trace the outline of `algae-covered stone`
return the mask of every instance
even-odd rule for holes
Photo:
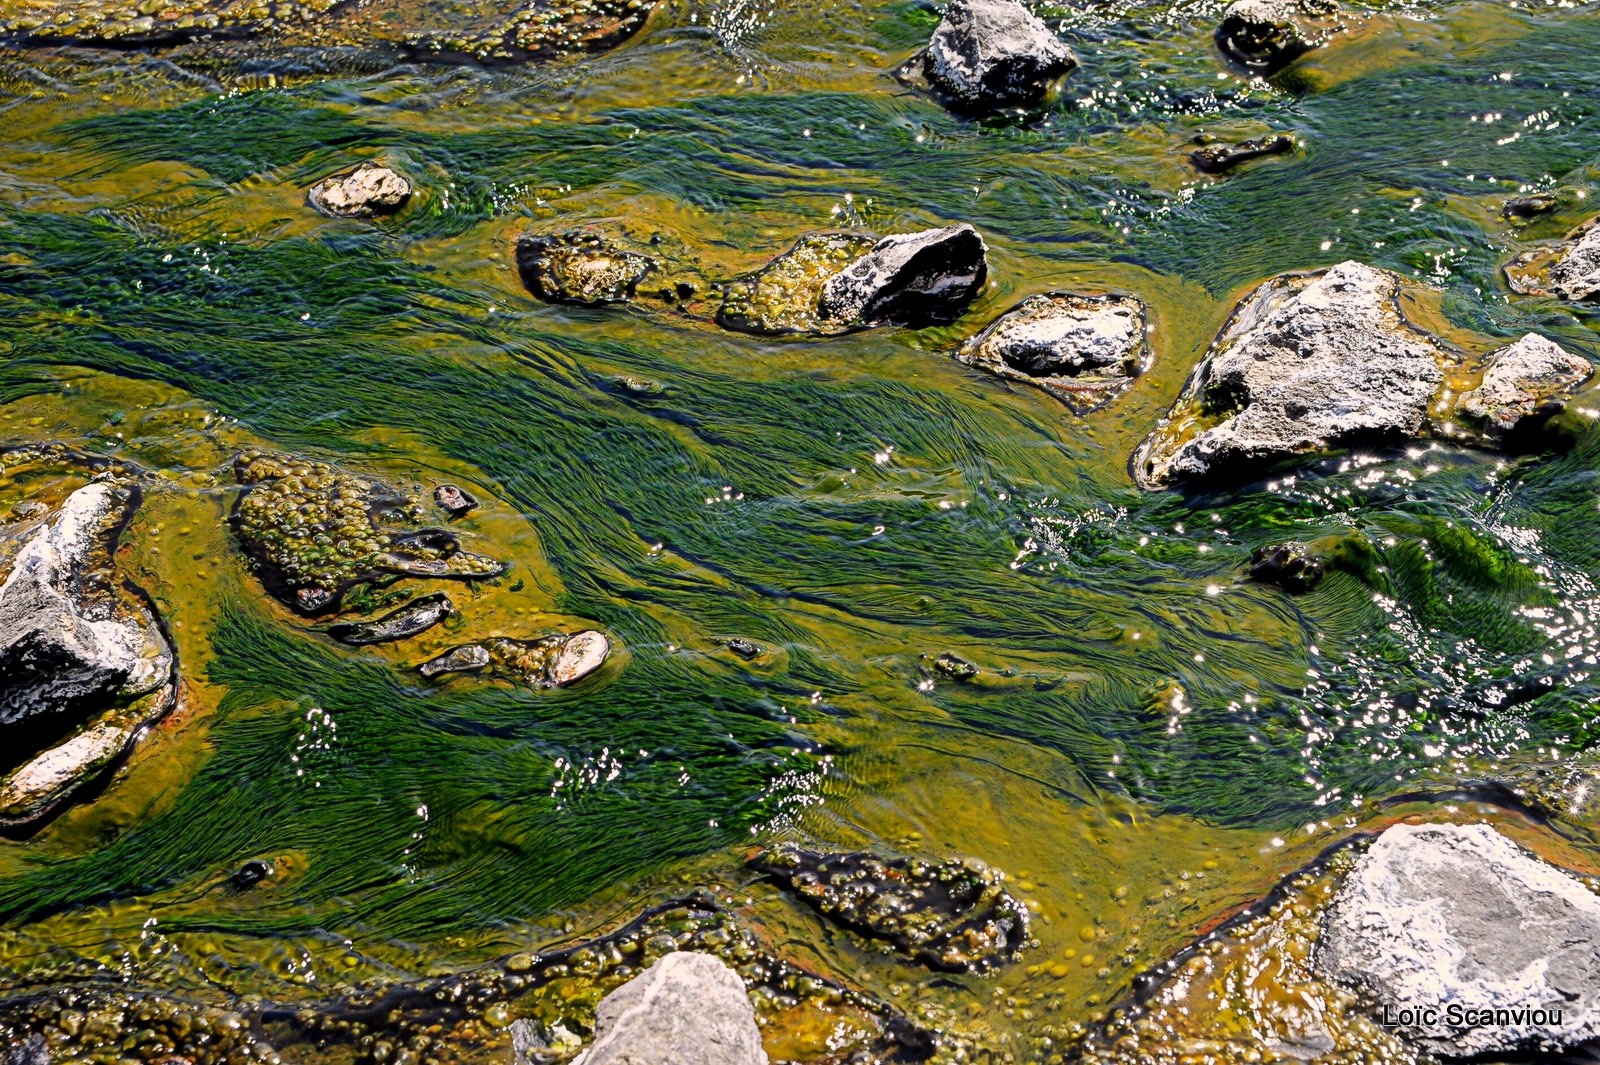
[[[1086,410],[1107,400],[1126,387],[1144,367],[1148,357],[1146,312],[1142,302],[1126,296],[1049,293],[1029,297],[961,346],[955,357],[997,375],[1045,389],[1078,410]]]
[[[1191,164],[1199,171],[1210,174],[1224,173],[1246,162],[1265,157],[1292,152],[1297,144],[1294,137],[1287,133],[1273,133],[1236,142],[1210,140],[1199,145],[1189,156]]]
[[[119,535],[139,502],[136,490],[98,481],[71,493],[50,524],[41,526],[20,548],[0,589],[0,738],[6,738],[6,754],[0,757],[0,827],[25,828],[48,816],[130,751],[140,730],[170,708],[175,684],[175,658],[146,597],[116,571],[114,553]]]
[[[603,665],[610,652],[610,642],[604,634],[594,630],[586,630],[572,634],[555,634],[531,640],[497,637],[455,648],[417,667],[423,675],[431,677],[460,672],[483,672],[538,688],[551,688],[569,685],[592,673]]]
[[[493,558],[463,551],[457,538],[446,530],[422,527],[423,510],[420,500],[374,480],[350,474],[326,463],[280,455],[253,452],[240,456],[235,465],[237,479],[244,488],[233,513],[234,528],[264,585],[279,599],[303,614],[314,615],[337,609],[344,595],[356,585],[397,577],[476,579],[500,575],[505,567]]]
[[[1442,386],[1446,356],[1435,340],[1410,324],[1398,309],[1401,279],[1392,272],[1347,261],[1322,272],[1281,275],[1266,282],[1240,304],[1186,384],[1184,392],[1162,426],[1143,443],[1134,458],[1134,472],[1148,487],[1186,479],[1257,475],[1284,460],[1350,446],[1416,439],[1429,431],[1430,406]]]
[[[1261,548],[1253,553],[1248,572],[1252,579],[1261,583],[1273,584],[1292,594],[1303,594],[1314,590],[1324,576],[1324,564],[1309,545],[1298,543],[1286,543]]]
[[[318,210],[333,217],[350,218],[363,218],[392,213],[399,210],[411,196],[413,189],[408,180],[388,167],[368,164],[348,173],[325,178],[311,187],[307,192],[308,201]]]
[[[819,310],[823,289],[828,280],[872,250],[878,241],[869,234],[846,231],[805,234],[789,249],[760,270],[728,283],[716,321],[725,328],[750,333],[772,335],[800,332],[830,332],[849,328],[846,324],[822,321]]]
[[[414,637],[442,622],[455,611],[449,598],[440,592],[418,598],[375,620],[334,625],[327,630],[331,637],[346,644],[365,645]]]
[[[1027,909],[1003,888],[1001,878],[985,866],[970,860],[953,859],[939,862],[907,857],[885,857],[869,852],[819,853],[784,843],[757,856],[751,865],[782,883],[825,916],[865,936],[886,941],[896,949],[935,968],[950,971],[983,970],[1015,958],[1028,941]]]
[[[1077,59],[1037,16],[1014,0],[951,0],[929,43],[923,62],[927,78],[967,107],[1033,103],[1041,98],[1054,80],[1076,67]]]
[[[551,235],[526,235],[517,242],[516,259],[521,278],[530,292],[549,302],[589,305],[623,303],[632,299],[638,285],[658,264],[650,257],[624,249],[615,242],[594,233],[569,232]]]
[[[1340,6],[1333,0],[1235,0],[1225,10],[1215,39],[1225,54],[1245,68],[1264,74],[1274,73],[1325,41],[1342,28]]]

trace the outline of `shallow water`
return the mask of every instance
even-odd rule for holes
[[[1600,546],[1594,394],[1579,397],[1570,451],[1520,460],[1438,446],[1336,460],[1226,491],[1145,493],[1127,466],[1238,297],[1271,274],[1358,258],[1417,278],[1437,292],[1418,312],[1473,355],[1533,328],[1594,359],[1595,311],[1508,293],[1499,265],[1584,218],[1600,177],[1600,22],[1593,7],[1465,2],[1372,11],[1355,31],[1268,85],[1231,71],[1213,49],[1213,5],[1059,7],[1083,64],[1043,116],[967,120],[897,75],[938,18],[920,3],[735,3],[666,3],[630,42],[604,55],[524,67],[386,65],[338,49],[0,52],[0,444],[56,440],[139,464],[157,479],[128,539],[127,560],[165,613],[183,662],[184,699],[115,783],[26,842],[0,844],[0,972],[16,996],[80,981],[312,1003],[347,985],[444,973],[612,925],[687,887],[726,884],[779,954],[894,1002],[982,1060],[1046,1060],[1148,969],[1338,839],[1409,813],[1499,820],[1574,868],[1600,868],[1594,806]],[[743,337],[666,313],[540,305],[520,288],[510,249],[523,230],[605,220],[727,276],[756,267],[807,230],[847,224],[892,233],[958,219],[977,225],[991,245],[989,288],[956,325],[813,340]],[[461,617],[401,646],[346,649],[267,598],[230,538],[233,454],[259,445],[312,455],[402,485],[457,481],[487,504],[459,526],[466,545],[511,562],[504,579],[451,589]],[[830,929],[742,868],[749,851],[783,838],[987,861],[1034,910],[1037,945],[994,974],[938,977]],[[1135,293],[1151,306],[1153,365],[1126,394],[1087,416],[948,359],[959,342],[1026,295],[1054,289]],[[600,626],[620,648],[598,677],[556,693],[417,677],[406,668],[467,637]],[[420,195],[393,221],[327,221],[302,204],[313,179],[373,156],[416,177]],[[1355,531],[1371,538],[1373,557],[1300,599],[1243,578],[1253,548]],[[1220,179],[1197,178],[1184,160],[1191,135],[1292,130],[1302,148]],[[1550,815],[1548,826],[1455,795],[1479,781],[1505,781]],[[1566,189],[1563,209],[1520,230],[1499,218],[1509,194]],[[53,501],[82,480],[62,475],[0,482],[0,514],[24,495]],[[271,858],[280,875],[247,895],[223,884],[247,858]],[[948,651],[984,671],[964,685],[931,668]],[[737,635],[770,649],[748,664],[720,645]]]

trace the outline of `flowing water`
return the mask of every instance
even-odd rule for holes
[[[669,0],[629,42],[602,54],[523,66],[392,64],[337,48],[0,51],[0,444],[55,441],[141,467],[151,479],[123,555],[164,615],[182,662],[183,698],[113,783],[27,840],[0,843],[0,977],[14,1000],[70,985],[181,992],[201,1001],[317,1004],[348,989],[465,971],[511,953],[583,939],[690,889],[718,885],[770,951],[904,1009],[974,1060],[1050,1060],[1153,966],[1334,842],[1407,813],[1492,820],[1575,869],[1600,869],[1593,789],[1600,728],[1600,443],[1593,393],[1578,397],[1565,452],[1516,458],[1435,445],[1310,465],[1276,479],[1202,492],[1142,492],[1127,466],[1236,300],[1270,274],[1359,258],[1424,282],[1435,328],[1475,353],[1534,328],[1591,359],[1600,355],[1594,309],[1509,294],[1500,264],[1583,219],[1600,182],[1600,25],[1593,6],[1464,0],[1364,11],[1356,29],[1270,84],[1244,77],[1216,54],[1212,4],[1056,7],[1082,64],[1042,116],[955,116],[900,72],[939,17],[916,0]],[[753,269],[809,230],[847,224],[892,233],[961,220],[980,228],[990,245],[990,286],[957,324],[818,339],[739,336],[665,311],[542,305],[520,287],[511,246],[524,230],[602,221],[693,258],[715,277]],[[229,531],[235,453],[267,446],[403,485],[465,484],[485,505],[458,526],[465,545],[509,562],[505,577],[451,589],[459,616],[416,640],[359,650],[340,646],[266,596]],[[783,840],[986,861],[1033,912],[1035,945],[990,974],[938,975],[825,925],[743,864],[755,848]],[[1026,295],[1052,290],[1129,292],[1149,304],[1154,363],[1129,392],[1086,416],[949,359],[959,342]],[[554,692],[476,681],[423,682],[408,667],[465,638],[596,627],[617,647],[598,677]],[[329,221],[303,204],[314,179],[377,157],[416,177],[418,197],[392,221]],[[1372,547],[1303,598],[1244,579],[1255,547],[1354,533]],[[1185,158],[1194,133],[1251,134],[1293,130],[1301,148],[1219,179],[1196,177]],[[82,472],[9,473],[0,500],[60,499]],[[1522,229],[1499,216],[1507,196],[1559,187],[1564,207]],[[271,860],[276,875],[248,893],[227,884],[245,860]],[[803,1058],[809,1036],[773,1024],[768,1047]],[[981,668],[966,684],[932,668],[947,652]],[[509,1042],[490,1038],[458,1059],[510,1061]],[[767,649],[747,662],[722,646],[736,636]]]

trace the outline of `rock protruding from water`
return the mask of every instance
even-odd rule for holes
[[[882,323],[915,326],[954,321],[982,289],[987,277],[986,244],[976,229],[962,222],[942,228],[886,237],[823,285],[819,307],[821,318],[845,325],[874,326]]]
[[[1403,319],[1397,303],[1402,279],[1390,272],[1348,260],[1323,272],[1281,275],[1266,282],[1240,304],[1192,375],[1172,413],[1135,453],[1134,473],[1146,485],[1257,473],[1283,460],[1355,445],[1403,441],[1423,435],[1429,426],[1430,405],[1443,384],[1444,354],[1435,341]]]
[[[550,302],[586,305],[624,304],[632,299],[638,286],[659,264],[651,257],[625,249],[615,242],[592,232],[575,231],[546,235],[527,235],[518,240],[515,261],[524,284],[535,296]]]
[[[346,644],[358,646],[387,642],[414,637],[442,622],[454,612],[454,606],[448,597],[441,592],[420,597],[375,620],[337,624],[329,627],[327,631],[332,638]]]
[[[312,206],[326,215],[343,218],[364,218],[393,213],[399,210],[412,195],[412,186],[408,180],[390,168],[377,165],[364,165],[351,172],[326,178],[311,187],[307,195]]]
[[[1459,1057],[1566,1048],[1600,1037],[1600,896],[1566,872],[1532,857],[1487,825],[1401,825],[1390,828],[1376,841],[1340,887],[1325,918],[1315,965],[1330,979],[1365,990],[1396,1016],[1402,1008],[1438,1006],[1398,1029],[1434,1054]]]
[[[135,490],[97,481],[70,494],[51,523],[38,529],[21,547],[0,590],[0,736],[6,739],[0,761],[0,827],[24,827],[45,817],[130,750],[141,727],[169,708],[174,684],[174,654],[144,597],[115,572],[113,557],[118,536],[138,503]]]
[[[1146,311],[1141,301],[1127,296],[1050,293],[1029,297],[961,346],[957,359],[1003,377],[1043,388],[1080,411],[1097,406],[1124,389],[1144,367],[1148,357]]]
[[[1044,97],[1052,82],[1077,66],[1075,54],[1037,17],[1015,0],[951,0],[926,49],[923,65],[927,78],[967,108],[980,108],[1031,104]]]
[[[1549,278],[1550,289],[1563,298],[1574,301],[1590,299],[1600,293],[1600,224],[1591,223],[1576,240],[1572,242],[1550,269]]]
[[[470,580],[499,576],[505,567],[493,558],[463,551],[458,537],[446,530],[422,526],[425,513],[421,499],[374,480],[354,475],[326,463],[282,455],[254,452],[241,455],[235,465],[236,478],[245,489],[234,509],[232,524],[265,587],[285,604],[308,616],[336,610],[346,592],[357,585],[400,577]]]
[[[1212,140],[1203,141],[1190,155],[1190,162],[1199,171],[1209,174],[1222,174],[1246,162],[1260,158],[1292,152],[1296,146],[1295,138],[1289,133],[1272,133],[1258,137],[1235,142]]]
[[[1482,427],[1489,436],[1503,439],[1563,408],[1565,399],[1591,376],[1592,368],[1588,361],[1567,351],[1543,336],[1530,333],[1489,355],[1480,386],[1462,396],[1457,409],[1463,416]]]
[[[1291,542],[1261,548],[1253,552],[1248,572],[1250,577],[1257,582],[1275,585],[1292,594],[1303,594],[1314,590],[1324,576],[1324,564],[1309,545]]]
[[[1272,74],[1324,42],[1339,29],[1340,8],[1334,0],[1235,0],[1225,10],[1216,35],[1217,44],[1229,58],[1252,72]]]
[[[498,637],[454,648],[419,666],[418,671],[428,677],[467,672],[489,674],[537,688],[551,688],[569,685],[598,670],[610,655],[610,640],[597,630],[586,630],[572,634],[555,634],[532,640]]]
[[[714,955],[677,950],[663,956],[647,970],[605,996],[596,1009],[595,1039],[574,1065],[766,1065],[767,1060],[753,1006],[738,974]]]
[[[452,517],[460,517],[479,507],[479,500],[468,491],[452,483],[437,485],[433,493],[436,504]]]
[[[976,862],[958,859],[936,862],[906,857],[884,857],[869,851],[823,854],[791,844],[782,844],[755,857],[752,866],[773,877],[825,916],[865,936],[886,941],[901,952],[943,971],[985,970],[1016,957],[1029,939],[1026,907],[1003,888],[1000,875]]]
[[[819,321],[819,307],[824,287],[829,280],[872,250],[878,240],[869,234],[849,231],[825,231],[801,236],[791,248],[754,273],[728,282],[716,320],[723,328],[762,335],[778,335],[802,332],[841,332],[852,325]]]

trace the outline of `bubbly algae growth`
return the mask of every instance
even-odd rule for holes
[[[1600,869],[1595,745],[1600,742],[1600,432],[1593,381],[1513,447],[1463,447],[1447,436],[1322,455],[1196,487],[1141,488],[1128,468],[1241,298],[1273,277],[1358,260],[1406,278],[1406,321],[1473,359],[1447,369],[1444,403],[1476,387],[1476,357],[1534,331],[1593,363],[1600,306],[1539,283],[1600,195],[1600,19],[1592,6],[1455,0],[1345,4],[1335,33],[1267,77],[1219,50],[1220,3],[1133,2],[1040,9],[1080,64],[1043,103],[979,116],[949,109],[916,75],[939,9],[897,0],[674,0],[670,3],[85,4],[0,3],[0,565],[77,490],[101,476],[138,489],[114,569],[148,596],[180,663],[175,701],[115,769],[22,838],[0,840],[0,1060],[355,1063],[570,1061],[590,1033],[598,998],[667,948],[716,951],[747,979],[773,1062],[1408,1061],[1356,1004],[1301,983],[1327,848],[1401,818],[1494,821],[1534,851],[1584,873]],[[811,317],[819,284],[868,237],[972,224],[988,246],[986,287],[950,325],[821,335]],[[1136,301],[1144,348],[1094,379],[1085,403],[959,359],[1007,311],[1049,294]],[[413,193],[392,215],[331,219],[306,204],[308,188],[372,162],[403,174]],[[1210,175],[1190,163],[1196,148],[1271,135],[1295,148]],[[393,639],[351,645],[345,634],[443,594],[452,605]],[[803,852],[823,905],[751,859]],[[577,634],[592,671],[564,686],[550,672]],[[903,913],[874,910],[862,886],[902,877]],[[417,667],[470,646],[489,663],[430,677]]]

